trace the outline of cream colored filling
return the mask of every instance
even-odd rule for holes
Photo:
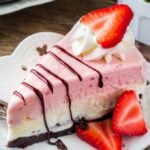
[[[116,102],[117,97],[125,90],[130,89],[137,91],[137,94],[144,94],[145,88],[145,83],[143,84],[134,85],[130,86],[122,87],[118,89],[114,88],[113,90],[109,91],[106,93],[96,93],[92,95],[89,95],[83,99],[77,100],[72,101],[72,105],[71,107],[73,114],[74,119],[77,120],[82,117],[84,117],[89,120],[91,120],[99,118],[111,111],[114,107]],[[31,120],[30,118],[26,117],[25,121],[24,119],[24,124],[22,124],[15,126],[8,126],[8,140],[11,141],[19,137],[26,137],[43,133],[47,132],[46,131],[43,120],[43,116],[40,116],[39,118],[35,120]],[[66,129],[70,128],[72,125],[72,123],[70,119],[70,116],[67,103],[63,103],[63,104],[54,109],[49,111],[46,116],[47,118],[47,122],[50,129],[50,131],[57,132]],[[57,126],[58,123],[61,126]]]

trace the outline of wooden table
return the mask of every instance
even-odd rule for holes
[[[111,5],[115,3],[115,0],[57,0],[51,3],[39,6],[25,9],[15,13],[3,16],[0,16],[0,56],[10,54],[21,40],[22,40],[27,36],[34,33],[44,31],[51,31],[66,34],[77,20],[84,14],[93,9],[104,7]],[[148,52],[149,47],[142,46],[142,53],[143,51],[145,57],[150,60],[150,52]]]

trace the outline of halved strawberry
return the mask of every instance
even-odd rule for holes
[[[88,124],[89,126],[90,127],[86,130],[83,129],[78,125],[76,128],[77,135],[83,140],[87,142],[89,144],[93,146],[99,150],[121,150],[122,143],[122,139],[120,135],[114,133],[112,129],[112,123],[110,119],[108,120],[107,120],[99,122],[93,122]]]
[[[113,125],[113,129],[115,133],[117,133],[121,135],[130,135],[128,136],[135,135],[142,135],[146,133],[147,131],[146,125],[144,119],[142,110],[140,105],[138,101],[138,98],[135,92],[131,90],[127,91],[125,91],[119,98],[115,108],[114,111],[112,121]]]
[[[118,5],[114,5],[111,7],[100,9],[93,11],[87,14],[81,18],[80,22],[88,26],[92,29],[93,33],[96,34],[97,38],[97,42],[103,46],[101,47],[108,48],[109,48],[114,46],[119,43],[122,39],[130,22],[133,17],[133,13],[131,9],[128,6],[124,4],[116,4]]]

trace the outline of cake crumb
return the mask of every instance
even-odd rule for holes
[[[150,85],[150,81],[148,79],[146,83],[147,86]]]
[[[56,126],[60,126],[60,124],[58,123],[56,123]]]
[[[142,99],[143,99],[143,94],[139,94],[139,98]]]
[[[24,65],[22,65],[21,68],[23,71],[27,71],[27,67]]]
[[[42,56],[46,54],[47,52],[47,45],[45,44],[44,43],[43,47],[37,47],[37,49],[36,49],[40,56]]]

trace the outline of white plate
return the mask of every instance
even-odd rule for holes
[[[4,15],[15,12],[28,7],[39,5],[54,1],[55,0],[20,0],[18,1],[13,2],[6,4],[0,5],[0,15]]]
[[[25,39],[18,45],[14,51],[10,56],[6,56],[0,57],[0,89],[3,89],[3,92],[0,92],[0,99],[5,101],[8,102],[10,97],[9,96],[20,82],[24,79],[28,72],[36,63],[39,59],[41,59],[37,50],[37,47],[42,47],[46,44],[47,45],[47,49],[51,49],[53,45],[57,43],[60,39],[64,36],[56,33],[48,32],[40,32],[42,33],[37,33],[30,36]],[[27,70],[28,71],[25,71],[21,68],[26,66]]]
[[[48,48],[49,49],[61,39],[63,38],[63,35],[57,34],[55,33],[45,32],[43,33],[37,33],[28,37],[19,44],[12,55],[8,56],[1,57],[0,60],[0,68],[2,68],[0,74],[0,89],[2,89],[2,92],[0,92],[0,99],[4,99],[8,102],[10,94],[19,82],[26,76],[27,72],[23,71],[20,69],[22,64],[27,66],[27,67],[29,71],[41,57],[38,54],[36,50],[37,47],[41,47],[46,44]],[[150,144],[150,132],[147,133],[147,134],[141,137],[128,137],[123,139],[123,143],[125,144],[125,148],[122,149],[125,150],[142,150]],[[75,134],[67,136],[61,137],[62,141],[67,145],[68,149],[69,150],[95,150],[94,148],[82,141],[81,141]],[[17,148],[13,148],[9,149],[5,146],[6,142],[7,134],[7,126],[5,121],[0,121],[0,150],[20,150]],[[26,150],[57,150],[57,148],[53,146],[48,145],[46,141],[36,144],[35,144],[26,148]],[[149,101],[148,100],[149,105],[146,106],[150,106],[150,91],[148,86],[146,97]],[[148,107],[144,109],[148,115],[146,115],[147,119],[150,120],[150,110]],[[149,63],[147,76],[150,78],[150,65]],[[13,69],[14,71],[11,70]]]

